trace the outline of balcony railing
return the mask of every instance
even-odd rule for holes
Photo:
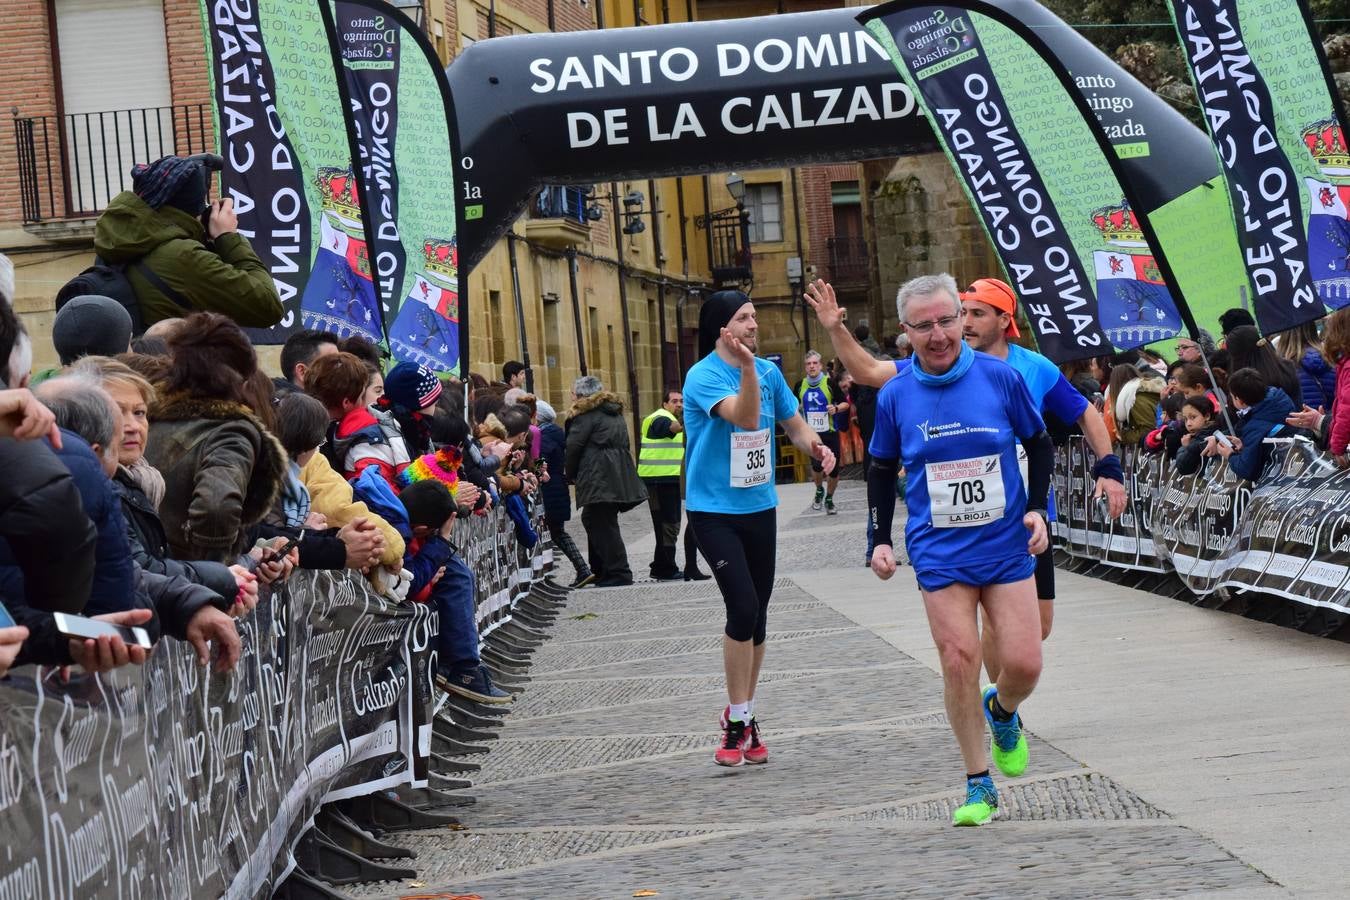
[[[99,214],[113,197],[131,186],[130,170],[135,163],[147,163],[167,155],[183,155],[211,151],[212,115],[208,104],[189,105],[34,117],[13,116],[16,154],[19,166],[22,215],[26,225],[50,220],[87,217]]]
[[[869,275],[869,249],[866,240],[860,237],[832,237],[827,240],[827,247],[830,270],[830,281],[835,284],[858,284],[867,282]]]
[[[747,211],[738,206],[712,212],[709,216],[696,218],[696,225],[708,228],[712,276],[715,285],[720,286],[740,284],[753,281],[753,256],[750,246],[749,233],[750,217]]]
[[[531,218],[557,218],[570,219],[582,224],[587,224],[586,207],[586,195],[580,188],[567,186],[549,185],[541,189],[531,212]]]

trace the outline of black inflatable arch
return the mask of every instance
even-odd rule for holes
[[[473,44],[447,69],[462,155],[458,169],[463,213],[458,254],[462,270],[469,271],[508,229],[543,184],[577,184],[878,158],[938,149],[932,129],[886,54],[856,20],[856,8],[805,13],[619,29],[512,36]],[[1035,0],[1001,0],[1002,9],[1035,31],[1069,72],[1108,132],[1143,128],[1167,155],[1120,160],[1120,168],[1145,212],[1217,176],[1219,168],[1207,136]]]

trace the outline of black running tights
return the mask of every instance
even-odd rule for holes
[[[763,644],[766,638],[768,605],[774,582],[776,545],[776,510],[771,509],[751,514],[726,514],[689,511],[688,516],[700,549],[707,560],[723,596],[727,612],[725,634],[735,641],[753,640],[755,645]]]

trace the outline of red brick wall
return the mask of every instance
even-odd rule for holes
[[[211,103],[209,75],[198,0],[165,0],[165,20],[172,99],[174,106],[204,104]]]
[[[46,0],[5,0],[4,16],[0,20],[0,229],[21,220],[18,166],[12,108],[17,107],[20,117],[54,115],[56,111],[51,42],[48,25],[48,6]]]
[[[802,183],[802,202],[806,215],[808,235],[805,264],[814,264],[821,275],[825,274],[829,259],[827,245],[828,239],[834,235],[834,228],[832,196],[832,182],[860,181],[860,168],[854,164],[839,164],[835,165],[803,167],[800,171]]]

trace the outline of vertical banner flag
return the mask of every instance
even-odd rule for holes
[[[258,343],[279,343],[300,327],[319,328],[342,336],[359,335],[388,347],[395,359],[416,361],[439,371],[461,374],[468,336],[463,325],[457,259],[458,217],[450,99],[436,56],[414,24],[395,9],[375,0],[261,0],[249,5],[202,1],[202,14],[213,86],[213,103],[219,148],[227,163],[222,176],[223,195],[234,198],[241,226],[275,279],[287,314],[278,327],[252,332]]]
[[[382,338],[371,280],[365,232],[354,184],[342,110],[319,6],[302,0],[265,0],[252,4],[203,1],[201,6],[210,74],[217,146],[226,163],[221,176],[223,196],[233,198],[241,228],[275,280],[286,314],[278,326],[249,332],[258,343],[279,343],[301,327],[319,327],[344,335],[358,333],[377,341]]]
[[[411,361],[460,376],[467,348],[467,330],[462,327],[462,298],[458,267],[456,183],[450,96],[436,56],[420,29],[400,12],[379,0],[327,0],[320,6],[333,48],[333,64],[338,70],[357,187],[369,240],[374,295],[387,330],[387,344],[395,359]]]
[[[928,114],[941,143],[977,211],[1022,302],[1042,353],[1057,362],[1100,355],[1173,337],[1183,329],[1183,312],[1165,278],[1166,266],[1145,218],[1137,212],[1130,188],[1118,175],[1116,153],[1066,70],[1054,65],[1037,37],[999,9],[980,2],[918,6],[904,0],[865,12],[859,19],[883,45]]]
[[[1234,218],[1253,292],[1256,319],[1263,333],[1282,331],[1323,315],[1327,306],[1338,308],[1350,304],[1350,219],[1350,153],[1346,146],[1345,122],[1306,3],[1301,0],[1170,0],[1169,5],[1228,188]]]

